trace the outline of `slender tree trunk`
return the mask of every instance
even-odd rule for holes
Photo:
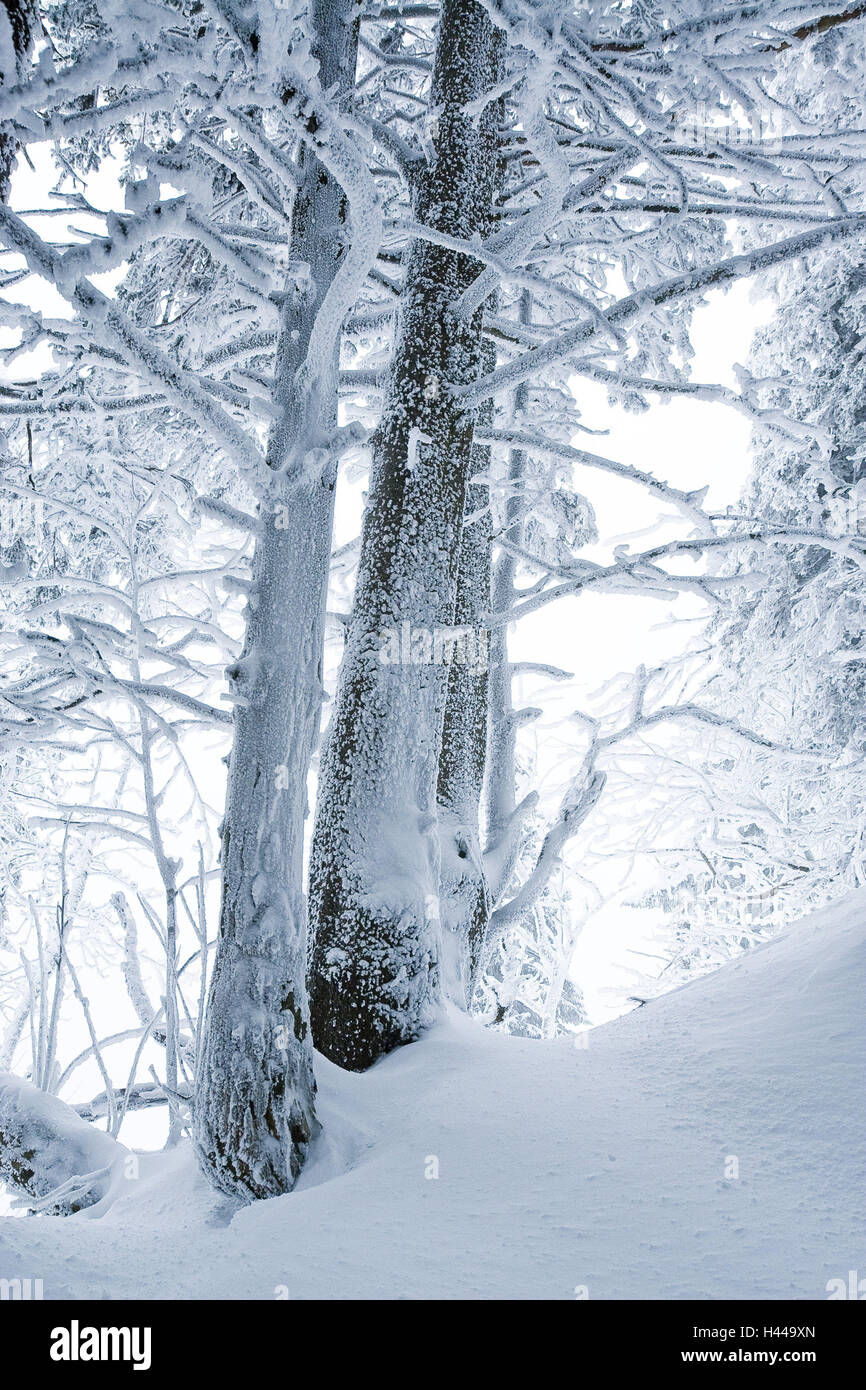
[[[276,369],[276,400],[282,411],[269,440],[270,491],[261,509],[261,531],[256,545],[243,656],[230,673],[237,702],[222,844],[222,899],[218,941],[196,1081],[195,1138],[201,1164],[214,1186],[241,1197],[269,1197],[292,1188],[316,1128],[312,1050],[305,982],[307,915],[302,886],[304,822],[307,814],[307,777],[321,717],[323,635],[337,467],[323,444],[336,427],[338,351],[323,376],[301,389],[299,379],[318,310],[340,264],[344,202],[340,185],[308,151],[301,156],[300,185],[293,211],[292,258],[310,264],[310,291],[288,294],[283,306]],[[348,0],[313,0],[321,88],[347,87],[355,72],[357,32]],[[310,470],[317,453],[329,461]]]
[[[139,718],[144,799],[152,849],[163,887],[165,907],[165,986],[164,999],[165,1021],[165,1079],[169,1096],[174,1097],[179,1090],[179,1020],[177,986],[177,864],[166,851],[159,815],[153,768],[152,749],[153,740],[150,717],[141,711]],[[172,1147],[180,1140],[182,1128],[176,1106],[172,1104],[170,1110],[169,1130],[167,1146]],[[135,680],[142,678],[138,662],[132,666]]]
[[[489,717],[486,779],[484,793],[487,850],[492,852],[506,841],[516,810],[516,722],[513,709],[511,668],[508,651],[508,624],[499,620],[492,628],[490,648]],[[509,492],[506,500],[505,539],[517,548],[522,544],[525,504],[522,489],[526,464],[525,451],[512,449],[509,458],[508,478]],[[502,549],[493,568],[492,593],[492,612],[499,617],[510,610],[514,603],[517,563],[513,551]],[[515,391],[514,402],[515,415],[520,418],[526,410],[529,400],[529,385],[522,381]],[[531,323],[532,305],[530,292],[524,290],[520,306],[520,323]],[[499,882],[498,892],[507,889],[507,882]]]
[[[490,629],[488,625],[491,601],[491,526],[489,485],[472,482],[467,489],[464,524],[462,528],[454,624],[467,630],[466,659],[450,664],[437,783],[440,860],[440,913],[443,930],[443,951],[450,952],[452,963],[450,971],[443,960],[442,977],[455,999],[468,1007],[473,979],[490,912],[490,899],[481,849],[480,812],[487,744]],[[474,444],[471,457],[471,476],[489,473],[491,448]],[[491,371],[495,364],[495,350],[485,344],[483,371]],[[481,424],[492,422],[492,404],[484,410]]]
[[[513,706],[512,667],[509,656],[508,624],[500,619],[515,605],[517,561],[513,550],[502,547],[492,567],[491,611],[496,617],[491,629],[489,662],[487,742],[483,793],[485,837],[483,859],[489,902],[483,935],[472,957],[470,1007],[476,986],[486,972],[490,982],[497,973],[495,945],[491,940],[491,920],[497,905],[508,891],[525,837],[525,813],[534,797],[517,805],[517,734],[519,718]],[[523,489],[527,463],[525,451],[514,448],[509,454],[503,538],[514,547],[522,546],[526,509]],[[530,398],[529,383],[524,381],[517,386],[512,403],[516,419],[526,414]],[[525,325],[531,323],[533,303],[531,292],[525,289],[520,298],[519,321]],[[497,988],[496,1023],[503,1020],[511,1006],[505,991]]]
[[[462,410],[448,387],[476,380],[481,356],[481,313],[461,321],[449,308],[478,272],[477,261],[419,240],[410,248],[389,392],[375,446],[354,608],[322,770],[310,878],[313,931],[310,976],[311,1015],[317,1048],[344,1067],[362,1071],[384,1053],[419,1036],[438,992],[439,918],[439,852],[436,807],[437,767],[449,672],[434,639],[454,622],[460,538],[470,468],[473,418]],[[486,235],[495,188],[495,103],[475,122],[464,107],[496,83],[501,45],[482,6],[462,0],[444,0],[439,19],[431,98],[436,117],[433,159],[419,179],[415,214],[422,223],[458,238]]]

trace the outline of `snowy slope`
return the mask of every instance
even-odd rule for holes
[[[863,1242],[864,949],[866,894],[862,892],[712,975],[590,1033],[585,1051],[566,1040],[541,1044],[489,1034],[464,1018],[451,1017],[427,1038],[358,1077],[318,1061],[324,1134],[296,1193],[235,1212],[207,1191],[187,1151],[142,1157],[138,1180],[120,1180],[114,1200],[73,1218],[5,1219],[0,1223],[0,1276],[42,1277],[47,1297],[257,1298],[296,1297],[572,1298],[585,1285],[590,1298],[826,1298],[826,1281],[866,1267]],[[738,1160],[739,1178],[725,1176],[731,1156]]]

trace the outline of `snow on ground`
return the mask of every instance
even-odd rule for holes
[[[74,1217],[0,1220],[0,1276],[43,1278],[45,1298],[576,1298],[826,1299],[826,1281],[866,1267],[863,1245],[864,948],[866,897],[863,891],[721,970],[589,1033],[585,1050],[565,1039],[543,1044],[490,1034],[462,1016],[449,1017],[422,1042],[394,1054],[364,1076],[346,1074],[318,1059],[323,1136],[295,1194],[235,1211],[207,1190],[186,1149],[142,1156],[138,1180],[120,1178],[112,1201]]]

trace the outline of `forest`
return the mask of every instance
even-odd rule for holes
[[[298,1286],[266,1252],[275,1219],[319,1296],[442,1297],[453,1227],[539,1248],[510,1265],[458,1259],[457,1297],[530,1297],[534,1272],[549,1297],[816,1297],[854,1266],[857,1058],[856,939],[866,912],[866,4],[816,0],[3,0],[0,45],[0,1274],[17,1280],[39,1268],[58,1297],[285,1297]],[[754,1173],[769,1231],[737,1245],[715,1181],[741,1199],[730,1157]],[[429,1230],[432,1267],[407,1245],[394,1270],[370,1233],[389,1221],[398,1246],[434,1189],[451,1203]],[[200,1272],[141,1248],[124,1274],[118,1252],[150,1220],[170,1246],[183,1210]],[[692,1204],[706,1213],[718,1274],[688,1264]],[[624,1252],[629,1212],[662,1225],[653,1257]],[[583,1186],[622,1144],[618,1187],[604,1199]],[[235,1248],[261,1257],[261,1283],[227,1284]],[[665,1155],[681,1142],[685,1178],[664,1217]],[[595,1255],[590,1278],[560,1216],[567,1200]],[[652,1146],[654,1180],[637,1161],[638,1142]],[[820,1147],[831,1129],[849,1161]],[[760,1246],[780,1239],[768,1274]]]

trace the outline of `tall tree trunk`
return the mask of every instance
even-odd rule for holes
[[[322,693],[322,652],[336,473],[333,458],[311,473],[310,461],[336,427],[338,349],[323,376],[303,386],[299,380],[319,308],[340,264],[345,198],[334,178],[309,151],[301,155],[300,184],[293,211],[292,258],[310,264],[310,290],[287,295],[282,311],[276,370],[276,399],[282,411],[269,440],[270,492],[261,509],[243,655],[230,674],[237,702],[222,843],[222,899],[218,941],[196,1081],[195,1138],[201,1164],[213,1185],[233,1195],[262,1198],[291,1189],[317,1126],[309,1017],[305,983],[307,915],[302,883],[308,771],[319,728]],[[348,0],[314,0],[313,13],[321,88],[347,87],[354,77],[358,29]]]
[[[437,768],[449,671],[433,641],[454,622],[460,536],[470,469],[473,423],[448,388],[476,380],[481,356],[481,312],[459,319],[450,308],[479,271],[474,260],[419,239],[409,251],[389,392],[375,445],[354,608],[322,770],[310,876],[313,929],[310,980],[311,1015],[316,1046],[342,1066],[361,1071],[390,1050],[419,1036],[438,992],[439,854],[436,808]],[[419,179],[415,214],[421,222],[453,237],[485,236],[490,221],[495,183],[495,104],[476,123],[465,107],[495,84],[502,45],[482,7],[466,0],[444,0],[439,19],[431,97],[437,116],[432,160]]]
[[[508,624],[501,619],[514,605],[517,562],[514,551],[502,548],[493,567],[492,590],[492,612],[499,619],[491,630],[489,693],[489,719],[486,780],[484,792],[487,851],[491,854],[505,847],[516,810],[516,744],[517,722],[514,716],[512,693],[512,674],[508,650]],[[509,460],[504,539],[516,548],[522,545],[526,504],[523,492],[526,457],[523,450],[511,450]],[[519,421],[529,405],[529,384],[522,381],[514,393],[514,413]],[[521,324],[530,324],[532,316],[532,296],[525,290],[521,297],[519,317]],[[503,892],[508,884],[501,879],[511,871],[505,864],[498,876],[497,894]]]
[[[534,796],[517,805],[517,733],[520,719],[513,706],[512,667],[509,656],[508,625],[502,618],[513,607],[516,596],[517,561],[514,549],[502,548],[492,567],[491,613],[495,616],[490,637],[483,822],[485,834],[483,860],[489,904],[484,933],[472,957],[472,974],[469,993],[471,1006],[476,986],[486,972],[491,983],[497,970],[490,930],[492,913],[507,892],[524,841],[526,812],[534,805]],[[509,452],[503,538],[514,548],[522,546],[526,511],[525,488],[526,452],[516,449]],[[521,420],[530,405],[529,383],[519,383],[513,398],[514,417]],[[533,304],[531,291],[523,290],[519,306],[519,322],[524,325],[531,323]],[[495,1021],[500,1022],[509,1010],[504,996],[495,986],[497,997]]]
[[[481,849],[480,812],[487,744],[490,631],[488,627],[491,599],[491,521],[489,484],[470,482],[467,492],[459,555],[459,566],[454,623],[468,632],[466,659],[450,664],[437,783],[440,860],[440,913],[443,930],[443,950],[451,955],[451,968],[442,965],[443,984],[450,974],[453,998],[469,1007],[473,979],[490,912],[490,899]],[[471,476],[489,474],[491,449],[475,444],[471,456]],[[495,352],[489,343],[485,345],[483,371],[491,371],[495,365]],[[482,411],[481,424],[492,422],[492,403]]]

